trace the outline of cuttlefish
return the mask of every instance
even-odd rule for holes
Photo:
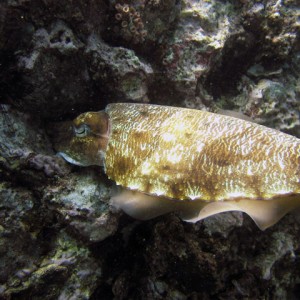
[[[111,204],[120,208],[132,217],[143,220],[150,219],[169,212],[176,212],[184,221],[195,222],[218,213],[229,211],[241,211],[247,213],[262,230],[274,224],[290,211],[300,206],[300,139],[254,123],[229,116],[191,109],[145,104],[116,103],[108,105],[104,111],[83,113],[73,121],[71,137],[57,146],[59,154],[70,163],[83,166],[96,165],[102,166],[107,176],[123,188],[123,192],[111,199]]]

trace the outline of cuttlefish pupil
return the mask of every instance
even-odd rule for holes
[[[274,224],[288,212],[300,206],[300,185],[299,180],[300,140],[294,137],[266,127],[236,118],[197,110],[154,105],[120,103],[108,105],[104,111],[96,112],[89,112],[79,115],[73,122],[72,136],[63,139],[56,147],[61,156],[71,163],[84,166],[95,165],[103,166],[108,177],[125,189],[121,194],[111,199],[111,203],[135,218],[146,220],[173,211],[177,212],[183,220],[194,222],[218,213],[228,211],[242,211],[248,214],[260,228],[264,229]]]

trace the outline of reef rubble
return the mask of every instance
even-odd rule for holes
[[[148,221],[136,221],[111,207],[108,201],[117,188],[98,167],[83,168],[70,165],[56,155],[53,145],[53,128],[85,111],[101,110],[110,102],[134,102],[170,105],[201,109],[215,112],[221,109],[238,111],[258,122],[296,136],[300,139],[300,80],[299,3],[295,0],[280,1],[208,0],[159,0],[31,1],[6,1],[0,3],[0,265],[0,299],[272,299],[298,299],[300,295],[300,213],[289,214],[274,226],[261,232],[247,215],[235,212],[219,214],[194,224],[184,223],[173,213]]]

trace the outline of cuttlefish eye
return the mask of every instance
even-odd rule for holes
[[[83,113],[73,121],[73,135],[68,143],[64,140],[57,153],[71,163],[82,166],[98,165],[103,166],[107,177],[125,189],[120,195],[111,198],[110,203],[138,219],[147,220],[169,212],[177,212],[183,220],[194,223],[210,216],[227,211],[241,211],[247,213],[256,223],[263,230],[274,224],[290,211],[298,209],[300,202],[299,166],[300,156],[300,139],[288,135],[238,118],[191,109],[145,104],[113,103],[107,106],[105,111]]]
[[[80,126],[76,127],[75,126],[73,127],[74,133],[76,137],[84,137],[88,135],[90,131],[90,127],[86,124],[81,124]]]

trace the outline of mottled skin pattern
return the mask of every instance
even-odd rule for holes
[[[83,166],[103,165],[107,176],[126,189],[110,199],[110,204],[121,209],[132,217],[143,220],[147,220],[166,213],[175,212],[185,221],[196,222],[212,215],[228,211],[242,211],[248,214],[262,230],[274,224],[288,212],[300,206],[299,158],[300,154],[300,140],[289,135],[249,122],[235,118],[196,110],[162,106],[139,104],[120,103],[108,105],[105,111],[83,113],[75,119],[72,126],[62,126],[63,134],[54,144],[59,154],[71,163]]]
[[[239,199],[259,199],[266,200],[281,196],[300,193],[299,170],[300,140],[286,134],[249,122],[234,118],[202,111],[162,106],[120,103],[108,105],[106,109],[111,125],[105,160],[105,166],[106,174],[118,184],[131,189],[168,198],[213,201]]]

